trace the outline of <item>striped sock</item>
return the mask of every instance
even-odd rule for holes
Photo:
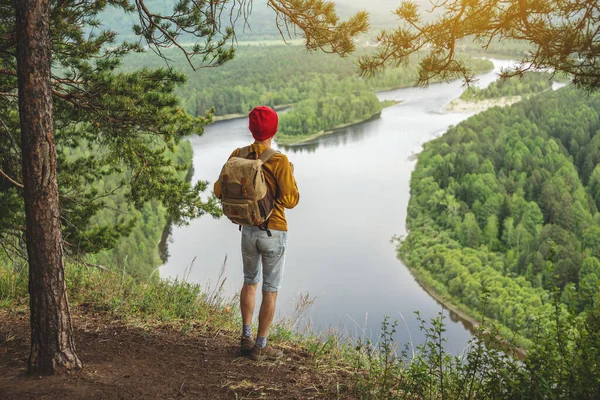
[[[243,325],[243,327],[242,336],[247,337],[248,337],[252,338],[253,336],[252,332],[251,325]]]
[[[256,340],[255,345],[259,348],[263,348],[266,346],[267,342],[267,337],[258,337]]]

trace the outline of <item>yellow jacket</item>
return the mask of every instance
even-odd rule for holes
[[[276,230],[287,231],[287,223],[284,208],[292,209],[299,203],[299,193],[296,181],[293,175],[290,163],[286,155],[281,153],[277,153],[263,166],[267,183],[272,195],[276,199],[274,208],[268,222],[268,228]],[[268,147],[254,142],[251,146],[250,152],[255,152],[260,156]],[[214,185],[214,192],[217,197],[221,199],[222,193],[218,178]],[[230,158],[238,155],[240,149],[238,148],[231,153]]]

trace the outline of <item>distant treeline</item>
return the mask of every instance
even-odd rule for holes
[[[214,106],[216,116],[231,114],[246,114],[257,104],[277,106],[296,103],[314,97],[365,90],[377,91],[413,85],[416,79],[416,63],[394,69],[388,69],[375,77],[367,79],[360,78],[356,60],[367,49],[359,49],[354,56],[344,58],[319,52],[309,53],[301,46],[284,45],[278,46],[252,46],[239,47],[233,60],[218,68],[210,68],[192,72],[186,61],[178,51],[167,52],[172,67],[188,74],[188,82],[182,87],[177,89],[177,93],[182,99],[182,104],[188,113],[195,115],[203,115]],[[143,67],[158,67],[166,65],[164,61],[146,54],[129,55],[125,63],[127,69],[137,69]],[[493,65],[485,60],[469,59],[469,63],[476,72],[488,71]]]
[[[503,59],[520,60],[530,53],[532,47],[526,41],[512,41],[502,40],[504,41],[493,40],[489,42],[486,40],[478,40],[473,37],[472,37],[461,40],[457,45],[457,50],[462,53],[472,56],[479,57],[483,56],[487,57]],[[486,47],[485,50],[482,45]]]
[[[266,39],[270,40],[277,39],[282,40],[281,35],[276,24],[276,15],[274,11],[268,7],[266,3],[257,3],[252,5],[252,12],[247,20],[241,15],[237,18],[236,29],[236,38],[239,40],[261,40]],[[137,41],[140,38],[134,34],[133,25],[140,25],[139,16],[136,11],[127,13],[113,7],[108,7],[100,14],[99,19],[102,25],[102,29],[108,29],[117,33],[119,40]],[[144,3],[152,12],[164,15],[171,15],[175,5],[179,2],[176,0],[146,0]],[[194,43],[198,40],[191,34],[183,33],[181,36],[181,43]],[[221,15],[221,20],[224,27],[230,24],[229,12],[226,8]],[[240,2],[237,6],[242,7]]]
[[[553,82],[553,77],[551,73],[535,72],[530,72],[521,77],[514,77],[504,80],[493,81],[488,87],[482,89],[473,86],[463,92],[460,98],[469,101],[478,101],[482,100],[513,96],[524,96],[539,93],[552,88]]]
[[[508,108],[495,108],[471,118],[448,131],[444,136],[425,144],[411,179],[411,192],[407,220],[408,235],[399,247],[399,254],[423,281],[473,314],[481,312],[529,338],[534,337],[540,329],[549,329],[554,322],[545,318],[553,309],[553,294],[559,296],[562,308],[584,313],[599,301],[600,267],[600,94],[583,94],[569,87],[553,92],[546,92]],[[482,311],[481,298],[485,290],[489,295],[488,303]]]

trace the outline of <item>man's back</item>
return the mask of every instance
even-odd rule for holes
[[[285,208],[291,209],[297,205],[299,201],[299,193],[296,181],[294,177],[291,165],[286,155],[281,153],[277,153],[266,163],[262,166],[265,172],[265,178],[271,194],[275,200],[275,205],[272,213],[269,219],[268,228],[283,231],[287,231],[287,221],[285,215]],[[270,147],[257,143],[250,144],[250,154],[255,153],[259,156]],[[220,198],[222,194],[218,179],[214,186],[215,195]],[[238,148],[233,151],[229,158],[238,156],[240,149]]]

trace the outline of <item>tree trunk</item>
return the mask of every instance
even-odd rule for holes
[[[50,22],[50,0],[15,0],[16,10],[18,90],[22,145],[22,164],[26,219],[26,234],[29,265],[30,318],[31,328],[31,353],[29,361],[29,373],[50,374],[64,370],[81,368],[81,363],[75,352],[64,272],[58,189],[56,178],[56,153],[53,131],[52,106],[52,95],[50,83],[51,57]]]

